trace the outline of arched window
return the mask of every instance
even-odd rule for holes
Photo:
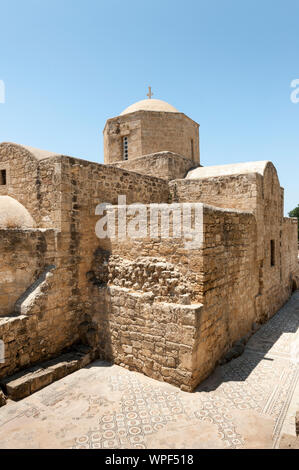
[[[123,158],[124,160],[128,160],[128,139],[125,135],[125,137],[123,137]]]

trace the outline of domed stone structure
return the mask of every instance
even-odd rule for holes
[[[107,121],[104,132],[106,165],[8,142],[0,144],[0,336],[5,345],[8,361],[0,365],[0,380],[41,361],[52,359],[73,345],[77,348],[81,342],[90,350],[78,362],[82,367],[95,358],[101,358],[191,391],[211,373],[233,344],[251,335],[254,326],[267,320],[280,308],[299,285],[297,219],[283,217],[283,192],[274,165],[267,161],[199,167],[198,124],[162,100],[152,100],[149,89],[149,100],[136,103],[125,110],[121,115]],[[57,379],[57,370],[45,371],[47,381]],[[107,204],[111,207],[98,222],[95,217]],[[62,367],[65,375],[74,369]],[[46,383],[41,376],[37,383],[42,386]]]
[[[15,228],[20,228],[24,229],[29,228],[34,228],[36,225],[33,219],[27,209],[15,199],[9,196],[0,196],[0,229]]]
[[[155,159],[157,159],[157,153],[164,152],[169,152],[176,155],[181,164],[181,159],[187,159],[190,167],[200,164],[199,148],[199,125],[194,121],[170,104],[162,100],[156,99],[145,99],[137,102],[131,105],[121,112],[119,116],[107,120],[103,133],[104,135],[104,162],[107,164],[117,164],[127,168],[127,160],[131,161],[144,156],[147,156],[147,162],[146,167],[148,167],[148,156],[155,154]],[[137,167],[134,171],[140,170],[142,173],[142,164],[138,163]],[[131,162],[130,169],[133,169]],[[148,96],[151,98],[151,92]],[[157,173],[156,176],[162,176]]]
[[[172,112],[179,112],[175,107],[166,102],[162,100],[154,99],[146,99],[137,102],[131,105],[124,110],[120,115],[123,115],[142,110],[145,111]]]

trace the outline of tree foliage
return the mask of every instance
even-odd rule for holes
[[[289,217],[296,217],[298,220],[298,241],[299,239],[299,203],[296,208],[295,208],[289,212]]]

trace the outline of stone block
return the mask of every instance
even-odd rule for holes
[[[6,398],[2,390],[0,390],[0,407],[5,405],[6,403]]]

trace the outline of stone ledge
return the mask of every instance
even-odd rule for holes
[[[94,359],[94,355],[91,349],[86,346],[80,345],[75,347],[69,352],[51,360],[46,361],[42,363],[20,372],[0,381],[0,385],[3,389],[7,397],[15,401],[22,399],[58,380],[89,364]],[[0,407],[1,405],[1,391],[0,393]]]
[[[11,323],[18,322],[22,322],[22,321],[27,319],[28,317],[27,315],[17,314],[13,314],[9,316],[0,316],[0,327],[2,327],[8,329],[10,328]]]
[[[289,434],[283,434],[280,441],[279,445],[279,449],[299,449],[299,437],[294,436]]]
[[[153,153],[139,156],[131,159],[108,163],[107,166],[117,168],[121,168],[128,171],[144,175],[156,176],[157,174],[161,178],[168,181],[183,178],[189,170],[201,166],[200,164],[185,156],[169,151],[161,151]]]

